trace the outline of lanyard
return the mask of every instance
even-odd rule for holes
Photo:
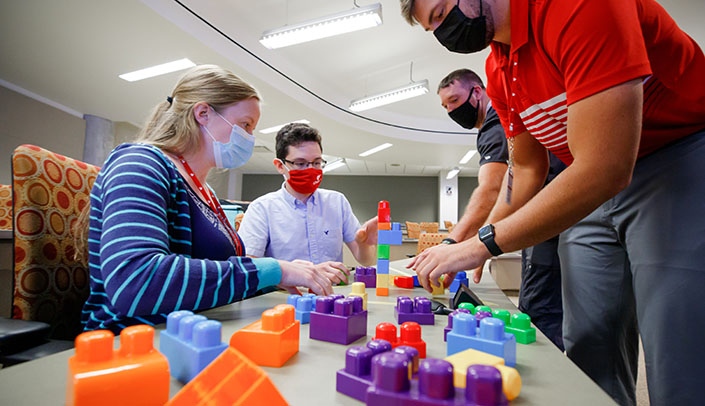
[[[208,189],[204,188],[185,159],[180,155],[178,157],[192,180],[202,195],[206,200],[206,202],[216,215],[225,228],[234,244],[236,249],[236,256],[243,256],[243,250],[239,239],[236,234],[236,233],[224,212],[222,207],[209,188]]]

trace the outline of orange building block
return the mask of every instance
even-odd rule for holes
[[[168,359],[153,347],[154,328],[146,325],[138,325],[125,328],[120,335],[120,348],[114,351],[114,334],[106,329],[82,333],[75,339],[75,354],[69,358],[66,400],[66,405],[122,405],[129,404],[152,405],[162,405],[168,400],[170,381]]]
[[[241,352],[256,364],[261,366],[280,367],[290,358],[299,351],[300,323],[295,317],[295,307],[288,304],[281,304],[263,312],[261,319],[235,332],[230,339],[230,346]]]
[[[175,395],[166,405],[171,406],[220,405],[259,405],[276,406],[288,404],[264,371],[241,353],[232,347],[229,347]]]
[[[391,223],[389,222],[380,222],[382,223],[378,223],[378,230],[391,230]]]

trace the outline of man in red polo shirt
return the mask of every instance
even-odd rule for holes
[[[426,289],[443,274],[477,267],[491,256],[527,247],[562,231],[560,247],[564,304],[564,341],[568,356],[620,404],[634,404],[639,331],[643,340],[651,405],[701,403],[702,379],[705,374],[705,351],[701,338],[705,332],[705,313],[699,299],[705,285],[705,158],[705,56],[696,42],[680,29],[664,9],[654,0],[550,0],[529,2],[522,0],[401,0],[402,14],[410,24],[420,24],[452,52],[469,53],[492,47],[487,63],[488,93],[507,133],[511,159],[505,180],[505,198],[498,199],[487,225],[478,230],[478,238],[425,251],[410,264]],[[569,166],[546,187],[540,189],[548,167],[547,148]]]

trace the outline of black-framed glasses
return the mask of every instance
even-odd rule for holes
[[[327,161],[323,159],[317,159],[313,161],[307,161],[303,159],[297,159],[293,161],[290,161],[286,159],[283,159],[284,162],[290,164],[296,169],[301,170],[310,167],[317,169],[322,169],[327,165]]]

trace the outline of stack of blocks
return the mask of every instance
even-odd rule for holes
[[[475,349],[481,351],[504,358],[505,364],[512,367],[516,365],[516,340],[514,335],[504,332],[504,323],[502,320],[490,317],[480,320],[479,325],[475,316],[465,313],[458,313],[453,316],[452,328],[447,335],[447,355],[451,355],[469,348]]]
[[[289,405],[264,371],[241,353],[230,346],[199,374],[187,384],[168,402],[166,406],[223,405],[253,405],[282,406]],[[133,404],[146,404],[145,400]],[[93,404],[106,404],[102,398],[100,403]],[[122,405],[123,398],[117,397]]]
[[[295,319],[295,311],[294,306],[287,304],[281,304],[263,312],[261,319],[235,332],[230,339],[230,347],[240,351],[257,365],[272,367],[280,367],[295,354],[299,351],[300,322]]]
[[[354,281],[364,283],[367,288],[376,288],[376,269],[373,267],[368,267],[360,266],[356,268]]]
[[[401,346],[409,346],[417,349],[419,353],[420,358],[426,358],[426,344],[421,337],[421,328],[418,323],[409,321],[402,324],[399,329],[399,335],[397,338],[397,329],[394,324],[386,322],[379,323],[376,327],[374,339],[379,339],[387,341],[395,348]]]
[[[227,348],[227,344],[221,341],[221,322],[210,320],[201,315],[195,315],[190,311],[183,310],[170,313],[167,318],[166,329],[160,332],[160,352],[166,356],[169,362],[170,371],[171,375],[181,382],[186,383],[190,381]]]
[[[377,247],[378,255],[377,257],[376,296],[389,296],[389,265],[390,245],[402,245],[402,235],[401,228],[399,223],[391,223],[391,218],[389,202],[383,200],[378,203],[378,243]]]
[[[531,320],[530,316],[524,313],[520,312],[512,314],[507,310],[503,309],[492,310],[489,306],[481,305],[476,307],[469,303],[460,303],[457,310],[475,315],[476,320],[480,320],[487,317],[493,317],[502,320],[505,326],[505,332],[514,335],[518,343],[525,344],[530,344],[536,341],[536,332],[535,328],[531,326]],[[448,324],[444,332],[444,341],[448,331],[452,328],[452,321],[451,316],[458,312],[454,311],[449,317]]]
[[[398,325],[408,321],[416,322],[421,325],[434,325],[434,315],[431,310],[431,301],[427,298],[419,296],[415,297],[413,300],[406,296],[399,296],[394,311]]]
[[[351,296],[346,298],[342,295],[331,295],[317,298],[314,311],[310,313],[310,338],[330,342],[347,345],[367,335],[367,312],[363,307],[363,298],[359,296]]]
[[[78,406],[82,405],[165,404],[169,398],[170,377],[168,359],[153,347],[154,328],[146,325],[138,325],[125,328],[120,335],[120,349],[114,350],[114,334],[106,330],[99,330],[81,333],[75,340],[75,354],[69,358],[66,400],[66,404]]]

